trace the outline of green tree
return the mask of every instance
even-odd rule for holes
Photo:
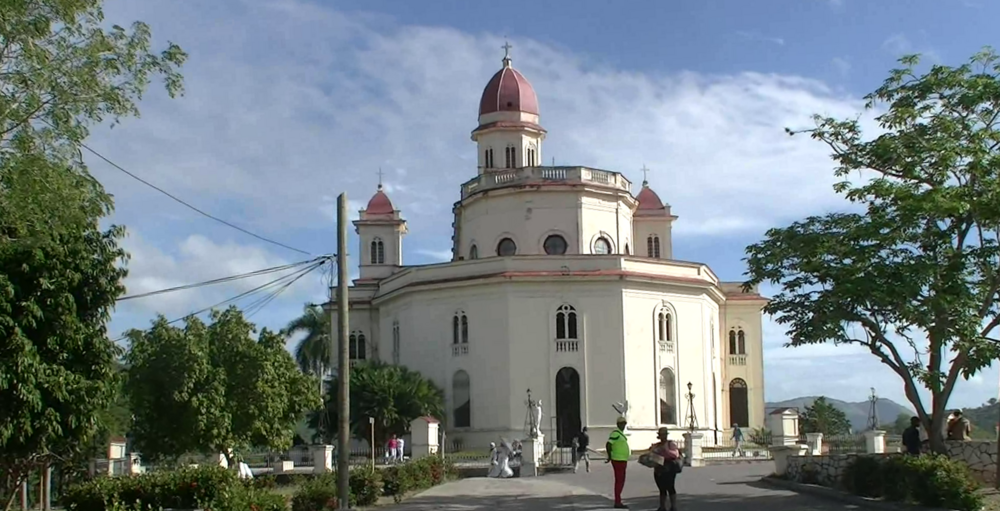
[[[367,362],[352,367],[350,373],[351,394],[350,399],[351,433],[356,438],[371,442],[370,417],[375,417],[375,445],[384,445],[392,434],[402,435],[408,432],[411,421],[421,416],[430,416],[442,419],[444,414],[444,393],[432,382],[419,373],[402,366],[392,365],[381,362]],[[338,422],[337,377],[328,381],[329,389],[323,408],[311,414],[309,424],[325,442],[333,442]]]
[[[100,0],[2,1],[0,13],[0,335],[5,349],[0,350],[0,493],[0,504],[11,505],[17,488],[30,471],[77,455],[89,446],[114,400],[118,382],[114,364],[119,349],[107,338],[106,325],[116,298],[122,294],[124,252],[116,244],[124,232],[120,227],[100,228],[99,220],[111,211],[112,199],[85,169],[79,146],[95,123],[138,114],[136,102],[154,75],[164,76],[169,94],[181,92],[181,78],[177,71],[186,55],[172,43],[159,55],[150,54],[150,28],[138,22],[130,31],[119,27],[103,30]]]
[[[283,337],[263,328],[256,340],[252,337],[256,327],[245,320],[238,309],[232,307],[224,311],[213,311],[209,325],[190,317],[183,328],[171,326],[163,317],[157,319],[149,331],[130,331],[130,348],[126,357],[128,364],[127,392],[134,415],[133,433],[137,450],[150,459],[171,459],[190,452],[219,452],[238,451],[254,446],[284,449],[291,445],[298,422],[307,412],[321,405],[318,390],[313,378],[300,372],[290,354],[285,350]]]
[[[883,132],[872,139],[864,139],[859,121],[817,117],[811,137],[829,146],[837,166],[834,174],[844,180],[834,187],[859,211],[810,217],[785,228],[770,229],[764,240],[747,248],[748,287],[767,281],[782,288],[764,309],[788,329],[789,346],[829,343],[860,345],[901,378],[906,395],[929,433],[933,450],[944,449],[943,434],[948,400],[958,379],[972,376],[1000,355],[996,329],[1000,322],[1000,242],[1000,130],[1000,58],[988,48],[960,67],[935,66],[923,75],[917,73],[918,56],[906,56],[881,87],[867,96],[867,108],[882,111],[877,120]],[[929,390],[931,405],[926,407],[918,387]]]
[[[886,428],[887,432],[891,434],[901,435],[910,425],[910,420],[912,415],[905,413],[900,413],[895,420],[892,425]]]
[[[289,323],[282,332],[287,338],[301,333],[305,334],[304,338],[300,341],[295,350],[295,359],[302,371],[322,377],[327,374],[332,349],[330,340],[331,318],[319,305],[307,304],[304,309],[303,314]]]
[[[811,405],[806,407],[799,417],[800,431],[804,433],[820,433],[829,436],[849,434],[851,430],[851,425],[845,413],[828,402],[826,398],[822,396],[817,398]]]

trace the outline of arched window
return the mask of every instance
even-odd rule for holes
[[[398,320],[393,322],[392,333],[392,338],[393,346],[392,350],[393,362],[394,364],[399,365],[400,361],[400,352],[401,348],[400,333],[400,326]]]
[[[659,420],[660,424],[677,425],[677,403],[675,375],[671,368],[665,367],[660,371],[659,380],[659,394],[660,415]]]
[[[461,319],[461,342],[466,345],[469,341],[469,328],[467,316],[462,312]]]
[[[729,403],[730,419],[733,427],[749,427],[748,387],[746,381],[740,378],[736,378],[731,381],[729,385]]]
[[[468,373],[463,370],[459,370],[454,373],[452,384],[453,420],[453,426],[457,428],[466,428],[471,427],[471,383]]]
[[[364,333],[360,331],[353,331],[349,337],[349,360],[365,360],[367,352],[366,347],[366,339]]]
[[[512,239],[508,238],[504,238],[500,240],[497,246],[497,256],[512,256],[516,254],[517,248],[515,243]]]
[[[732,355],[746,355],[746,345],[745,332],[740,328],[735,329],[731,329],[729,333],[729,353]]]
[[[543,248],[546,254],[551,255],[563,255],[567,252],[568,245],[564,238],[559,235],[553,234],[546,238],[543,243]]]
[[[660,242],[658,236],[654,234],[647,237],[647,257],[654,258],[660,258]]]
[[[452,330],[453,344],[459,344],[460,340],[460,319],[457,313],[453,318],[452,326]]]
[[[533,145],[527,150],[528,160],[527,165],[532,167],[537,164],[536,159],[536,150]]]
[[[494,156],[492,148],[487,148],[485,152],[484,164],[485,168],[494,168]]]
[[[578,339],[577,314],[574,307],[568,304],[560,306],[557,310],[556,319],[556,339]]]
[[[371,264],[384,264],[385,258],[383,241],[379,238],[375,238],[371,243]]]
[[[612,251],[611,243],[608,239],[602,236],[596,239],[594,243],[593,252],[594,254],[603,255],[610,254]]]
[[[505,168],[516,168],[516,148],[512,146],[506,147],[505,156]]]
[[[669,311],[665,310],[661,310],[658,314],[657,320],[658,326],[658,340],[661,342],[668,342],[672,340],[671,329],[671,315]]]
[[[474,244],[470,246],[469,253],[469,259],[472,260],[478,259],[478,250],[477,246]]]

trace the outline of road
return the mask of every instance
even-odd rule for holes
[[[537,478],[492,479],[472,478],[441,485],[391,508],[396,511],[464,511],[487,510],[531,511],[557,510],[562,511],[611,509],[612,476],[609,464],[595,463],[591,472],[551,474]],[[678,478],[678,510],[719,511],[827,511],[857,509],[852,506],[828,501],[815,497],[771,488],[757,483],[759,479],[773,471],[772,462],[733,465],[721,465],[685,470]],[[649,469],[634,463],[629,466],[623,500],[633,510],[655,510],[657,506],[657,491]]]

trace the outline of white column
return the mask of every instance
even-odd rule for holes
[[[314,473],[327,472],[333,471],[333,445],[312,445],[310,449],[313,461],[313,465]],[[338,453],[338,455],[344,455],[349,456],[351,453]]]
[[[822,443],[823,433],[807,433],[806,435],[808,452],[809,454],[819,456],[817,455],[822,455]]]
[[[687,466],[694,467],[699,467],[704,466],[704,460],[702,454],[702,442],[704,435],[699,432],[685,432],[683,436],[685,440],[685,461]]]
[[[885,431],[879,431],[868,431],[864,432],[866,448],[866,452],[880,454],[885,453]]]

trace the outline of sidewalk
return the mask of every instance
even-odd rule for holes
[[[612,509],[612,502],[605,497],[580,487],[544,478],[518,478],[504,479],[482,478],[470,478],[444,484],[430,489],[402,503],[387,508],[394,511],[429,511],[433,510],[450,511],[507,510],[530,511],[571,510],[592,511]]]

